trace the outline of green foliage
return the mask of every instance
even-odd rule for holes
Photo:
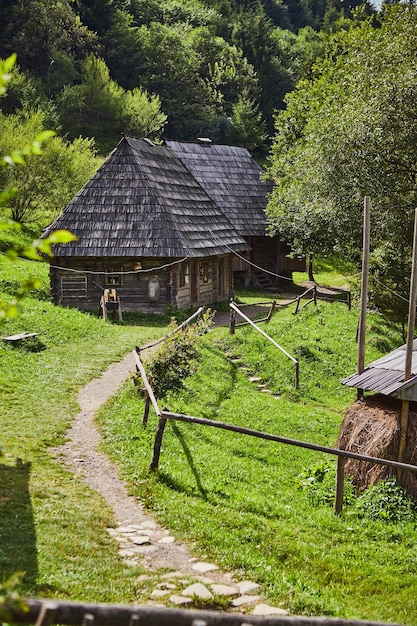
[[[45,113],[39,111],[27,111],[7,116],[0,113],[0,154],[11,155],[3,157],[3,161],[11,166],[0,170],[0,186],[15,190],[13,194],[4,205],[1,211],[3,215],[9,215],[14,220],[21,223],[38,222],[44,225],[52,221],[65,207],[78,190],[92,175],[99,166],[92,140],[78,138],[70,144],[45,128]]]
[[[21,572],[16,572],[14,575],[4,582],[0,584],[0,623],[13,621],[13,613],[18,613],[22,614],[27,613],[29,609],[25,604],[15,589],[20,582],[24,574]]]
[[[417,517],[416,504],[403,488],[398,484],[394,477],[390,479],[381,481],[375,485],[371,485],[357,500],[354,508],[354,512],[358,517],[376,521],[381,521],[396,524],[404,522],[417,522]]]
[[[70,136],[74,139],[80,135],[95,138],[101,152],[108,152],[120,138],[122,132],[127,132],[140,137],[147,136],[151,138],[157,138],[160,134],[166,121],[166,115],[160,111],[160,98],[154,95],[150,96],[146,91],[139,87],[126,91],[110,78],[109,70],[103,59],[92,56],[88,56],[82,67],[82,80],[81,84],[66,86],[58,98],[58,104],[63,127],[67,129]]]
[[[269,172],[277,184],[267,211],[272,232],[278,231],[289,241],[297,252],[337,253],[359,264],[362,232],[363,197],[368,194],[372,199],[371,230],[371,267],[377,278],[405,298],[408,292],[414,208],[416,204],[415,171],[416,154],[415,117],[416,84],[413,78],[417,70],[415,54],[417,14],[416,6],[403,4],[384,9],[380,19],[380,28],[375,28],[371,20],[358,21],[329,39],[325,60],[316,64],[311,80],[301,80],[296,89],[287,99],[287,109],[276,117],[276,131]],[[400,322],[405,312],[398,299],[393,303],[388,291],[374,285],[372,294],[374,303]]]
[[[157,398],[164,398],[170,393],[178,392],[184,385],[184,380],[196,370],[196,361],[198,354],[198,344],[200,336],[207,332],[212,316],[211,312],[207,310],[195,324],[189,324],[180,330],[167,337],[155,355],[147,362],[147,369],[151,377],[153,390]],[[136,381],[143,394],[144,389],[140,375],[137,375]],[[173,321],[168,329],[171,334],[176,329]]]
[[[302,473],[300,477],[299,488],[304,491],[310,503],[314,506],[334,506],[335,494],[336,473],[334,464],[326,462],[314,465],[306,471]],[[354,486],[347,476],[345,477],[344,486],[343,502],[345,506],[353,504],[356,499],[356,494]]]

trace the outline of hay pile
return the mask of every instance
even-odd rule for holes
[[[378,394],[356,402],[348,408],[341,426],[337,443],[338,448],[366,455],[397,461],[400,437],[400,419],[401,401],[396,399]],[[345,472],[351,476],[355,485],[360,492],[379,481],[396,475],[396,469],[389,467],[351,459],[346,459]],[[417,466],[417,403],[410,403],[410,409],[408,429],[408,435],[403,462]],[[417,474],[410,472],[403,472],[401,483],[411,496],[417,500]]]

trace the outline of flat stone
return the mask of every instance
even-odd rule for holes
[[[232,605],[235,607],[239,607],[246,604],[253,604],[257,603],[260,599],[260,596],[258,595],[251,596],[247,595],[243,595],[236,598],[232,601]]]
[[[265,604],[258,604],[254,609],[252,613],[254,615],[264,616],[273,615],[289,615],[289,612],[287,610],[277,607],[272,606]]]
[[[131,541],[136,545],[140,545],[149,544],[150,542],[150,537],[147,535],[136,535],[131,537]]]
[[[133,550],[135,549],[123,549],[119,551],[119,554],[122,558],[127,557],[131,557],[133,558],[137,556],[137,553]]]
[[[162,589],[173,590],[177,588],[178,587],[174,584],[166,582],[162,582],[158,584],[158,588]]]
[[[260,377],[253,376],[249,378],[250,382],[258,382],[262,380]]]
[[[136,533],[139,528],[139,526],[135,525],[130,525],[128,526],[122,526],[118,527],[115,529],[117,533],[122,534]]]
[[[266,388],[262,388],[259,390],[263,393],[272,394],[272,391]]]
[[[212,599],[213,595],[207,587],[201,583],[195,583],[182,591],[182,596],[193,597],[197,597],[201,599]]]
[[[176,595],[172,595],[169,599],[170,602],[178,606],[192,603],[192,598]]]
[[[204,584],[210,584],[215,583],[215,580],[211,578],[204,576],[198,576],[196,577],[198,581],[203,583]]]
[[[143,582],[150,579],[151,578],[150,576],[146,574],[141,574],[143,575],[138,576],[136,580],[139,582]]]
[[[157,527],[157,523],[151,520],[147,520],[149,521],[145,521],[140,524],[140,528],[151,529],[156,529]]]
[[[210,589],[214,592],[213,593],[217,595],[226,597],[237,596],[239,595],[239,591],[234,587],[228,585],[218,584],[212,584]]]
[[[204,562],[196,562],[192,567],[192,569],[201,573],[206,573],[212,571],[218,570],[218,568],[216,565]]]
[[[170,594],[170,592],[169,590],[157,589],[153,591],[152,590],[151,597],[154,598],[159,598],[164,597]]]
[[[236,586],[239,590],[241,594],[247,594],[259,588],[259,584],[255,583],[251,581],[242,581],[238,583],[237,582]]]
[[[158,539],[158,543],[167,544],[171,544],[175,542],[175,538],[171,536],[166,536],[159,540]]]

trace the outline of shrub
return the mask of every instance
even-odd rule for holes
[[[157,353],[147,364],[147,370],[152,380],[152,386],[154,393],[157,398],[165,397],[170,392],[176,392],[182,388],[184,379],[195,371],[196,365],[198,340],[200,336],[206,333],[213,317],[209,309],[195,324],[186,326],[180,331],[168,336]],[[145,393],[141,377],[137,375],[136,383],[141,393]],[[171,332],[175,330],[175,322],[172,322],[169,328]]]
[[[395,523],[406,521],[416,521],[416,507],[414,502],[407,492],[400,486],[394,478],[386,480],[382,480],[375,485],[371,485],[357,500],[354,511],[359,517],[366,517],[373,520],[377,520]]]

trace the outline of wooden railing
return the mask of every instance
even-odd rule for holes
[[[269,616],[265,617],[213,611],[179,609],[150,606],[134,606],[43,600],[29,599],[23,601],[27,611],[20,611],[16,609],[10,609],[10,622],[17,624],[33,624],[37,626],[49,626],[56,624],[67,626],[385,626],[381,623],[365,621],[348,620],[332,618],[297,616]],[[392,624],[386,626],[396,626]]]
[[[281,346],[258,326],[257,324],[248,317],[238,308],[234,302],[230,302],[229,306],[234,315],[238,314],[240,316],[245,320],[246,324],[250,325],[267,339],[271,343],[277,348],[289,359],[294,363],[295,369],[295,385],[296,389],[299,389],[299,362],[296,358],[291,355]],[[231,324],[230,330],[232,334],[232,322]],[[235,327],[233,324],[233,332]]]
[[[151,402],[158,417],[158,422],[154,442],[150,471],[157,470],[159,463],[162,443],[165,427],[168,420],[176,420],[191,424],[212,427],[283,444],[298,447],[332,455],[337,458],[337,464],[334,507],[335,514],[339,515],[343,510],[344,473],[345,459],[350,458],[375,464],[383,465],[417,473],[417,466],[386,459],[379,458],[325,446],[250,429],[219,421],[171,412],[167,408],[161,409],[152,391],[151,385],[147,377],[145,369],[138,353],[134,352],[135,358],[139,364],[138,370],[141,374],[145,387],[148,391]]]

